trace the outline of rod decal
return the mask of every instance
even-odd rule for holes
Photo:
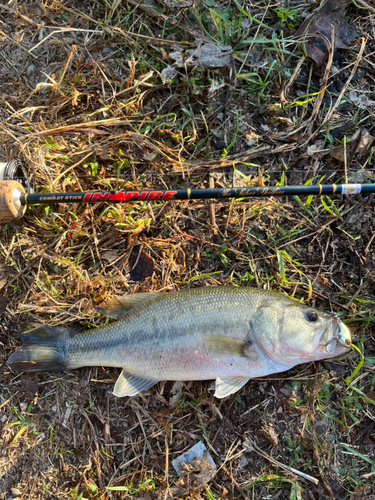
[[[103,202],[107,201],[112,202],[117,202],[140,201],[146,200],[150,201],[157,200],[173,200],[177,191],[145,191],[141,192],[135,191],[129,191],[127,192],[104,192],[86,193],[81,201],[86,202]]]
[[[355,195],[360,193],[361,191],[361,184],[343,184],[342,187],[342,194],[351,195]]]

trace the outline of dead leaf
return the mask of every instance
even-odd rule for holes
[[[38,391],[38,379],[36,374],[23,374],[21,377],[22,384],[21,385],[21,391],[23,395],[23,398],[27,404],[34,400],[36,395]]]
[[[6,286],[8,284],[11,277],[11,275],[10,274],[2,273],[2,275],[0,277],[0,290]]]
[[[180,381],[176,381],[173,385],[170,392],[171,392],[171,396],[169,400],[169,404],[173,406],[177,406],[177,405],[180,400],[181,399],[184,386],[184,383]]]
[[[7,299],[5,297],[1,296],[0,297],[0,316],[2,315],[6,308],[7,303]]]
[[[188,49],[185,51],[178,49],[168,55],[175,60],[174,65],[178,67],[193,66],[197,66],[211,68],[215,68],[228,66],[230,64],[233,50],[231,46],[215,44],[207,43],[205,44],[193,49]]]
[[[357,89],[352,89],[349,93],[349,97],[350,101],[361,109],[366,109],[375,107],[375,101],[370,99],[366,93],[361,91]]]
[[[191,7],[193,4],[193,0],[165,0],[165,2],[164,2],[169,8],[174,9],[182,8],[187,7]]]
[[[374,401],[375,403],[375,391],[371,391],[373,392],[368,392],[366,393],[366,397]]]
[[[109,262],[113,262],[117,260],[119,255],[117,251],[115,251],[111,250],[106,252],[102,255],[102,259],[107,261]]]
[[[308,38],[304,47],[307,56],[314,60],[317,66],[321,65],[328,59],[328,48],[322,38],[323,36],[331,44],[331,24],[334,28],[334,50],[339,49],[348,49],[350,45],[355,39],[358,34],[354,25],[345,14],[345,11],[341,8],[343,3],[337,0],[329,0],[317,13],[304,21],[294,35]]]
[[[314,144],[313,144],[307,148],[307,154],[308,156],[312,156],[316,158],[316,155],[324,155],[326,150],[321,151],[323,150],[321,149],[322,143],[322,141],[320,141]]]
[[[202,441],[200,441],[191,448],[175,459],[173,461],[173,465],[176,471],[179,476],[187,476],[191,485],[199,488],[203,486],[213,477],[217,468],[215,462]]]
[[[262,428],[258,430],[258,432],[273,448],[277,448],[279,443],[278,442],[278,434],[276,433],[274,428],[272,424],[269,424],[265,422],[263,422]]]
[[[352,161],[354,155],[366,155],[368,152],[371,145],[375,139],[365,128],[363,128],[356,131],[350,139],[350,142],[347,143],[345,148],[343,145],[336,148],[331,151],[331,156],[339,161],[343,163],[345,162],[345,152],[346,154],[346,160],[349,165]]]
[[[177,75],[177,71],[172,67],[173,66],[167,65],[167,67],[162,70],[161,75],[163,83],[168,83],[169,80],[173,80],[173,78]]]
[[[138,282],[152,276],[154,269],[154,263],[153,259],[144,252],[142,250],[140,246],[135,246],[129,259],[130,280]]]
[[[162,427],[165,427],[170,421],[172,416],[170,410],[162,410],[153,413],[152,416]]]

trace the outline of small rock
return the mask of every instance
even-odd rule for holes
[[[313,144],[307,148],[307,155],[310,156],[315,156],[318,154],[320,154],[325,152],[328,150],[322,150],[321,148],[321,144],[320,140],[318,144],[318,142],[314,144]]]
[[[233,50],[231,46],[207,43],[185,51],[178,48],[169,54],[169,57],[175,60],[174,65],[180,67],[191,66],[195,66],[211,68],[215,68],[228,66],[230,64]]]
[[[102,259],[105,260],[110,263],[116,261],[119,255],[117,251],[111,250],[106,252],[102,255]]]
[[[39,444],[44,441],[45,437],[46,437],[45,433],[41,432],[43,433],[38,434],[38,435],[35,441],[34,446],[38,445]]]
[[[11,492],[13,497],[21,496],[22,495],[22,491],[21,491],[17,488],[11,488]]]
[[[316,422],[315,425],[315,430],[316,434],[320,435],[324,434],[327,430],[329,426],[329,420],[327,417],[323,419]]]
[[[169,81],[174,79],[177,74],[177,72],[172,66],[168,65],[167,66],[167,67],[162,70],[161,74],[162,80],[164,84],[169,82]]]
[[[174,468],[179,476],[182,476],[186,474],[185,467],[186,469],[186,465],[191,465],[197,468],[208,469],[209,475],[212,476],[217,468],[216,465],[206,447],[201,440],[194,445],[194,446],[172,461]]]
[[[26,72],[27,74],[31,74],[35,72],[35,66],[32,64],[30,65],[26,68]]]
[[[176,381],[173,385],[171,389],[171,398],[169,399],[169,403],[173,406],[175,406],[180,400],[181,399],[184,385],[185,384],[181,381]]]
[[[88,382],[87,378],[83,377],[79,380],[79,385],[82,389],[83,388],[87,387],[88,383]]]
[[[288,398],[292,395],[292,391],[289,390],[284,388],[281,388],[280,391],[284,396]]]
[[[248,452],[254,451],[254,448],[250,440],[245,440],[243,443],[243,445],[246,449],[247,453]]]

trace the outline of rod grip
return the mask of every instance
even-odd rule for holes
[[[19,182],[15,181],[0,181],[0,221],[4,221],[17,219],[23,216],[26,210],[26,206],[22,205],[20,200],[21,194],[25,194],[25,190]]]

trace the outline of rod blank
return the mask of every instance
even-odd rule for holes
[[[375,184],[342,184],[340,185],[330,184],[328,185],[287,186],[253,187],[225,189],[197,189],[175,190],[129,191],[99,191],[68,193],[39,193],[21,194],[20,201],[22,205],[26,205],[60,203],[92,203],[103,202],[116,203],[146,201],[191,200],[204,199],[216,199],[275,196],[288,196],[295,195],[299,196],[320,195],[347,195],[368,194],[375,193]]]

